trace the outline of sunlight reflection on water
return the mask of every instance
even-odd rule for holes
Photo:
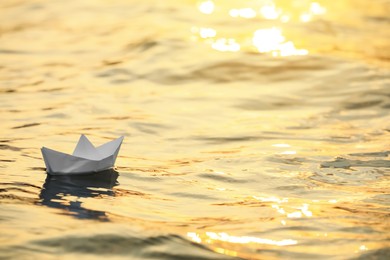
[[[232,243],[243,244],[253,243],[258,244],[263,244],[281,246],[294,245],[298,243],[296,240],[289,239],[281,240],[275,240],[256,237],[248,236],[235,236],[222,232],[217,233],[215,232],[205,232],[205,237],[203,238],[205,242],[211,244],[215,241],[220,241]],[[202,238],[198,233],[192,232],[188,232],[187,235],[190,238],[195,242],[200,243],[202,242]]]
[[[225,52],[237,52],[243,50],[247,50],[253,47],[260,53],[268,53],[274,56],[287,56],[306,55],[310,52],[305,49],[300,49],[296,47],[293,41],[287,40],[283,34],[282,29],[274,26],[266,28],[260,28],[253,31],[244,31],[245,36],[242,36],[243,31],[236,35],[231,33],[225,37],[219,36],[219,31],[213,28],[192,26],[191,31],[194,35],[206,40],[205,43],[210,45],[214,50]],[[298,21],[305,23],[313,20],[316,16],[320,16],[326,14],[326,8],[316,2],[307,2],[305,7],[297,8],[290,4],[282,3],[277,4],[273,1],[246,1],[238,3],[233,1],[223,2],[207,0],[199,3],[198,8],[201,13],[211,16],[216,12],[231,16],[237,25],[241,22],[236,18],[278,20],[283,23],[293,22],[292,18],[298,17]],[[242,7],[237,8],[238,4]]]

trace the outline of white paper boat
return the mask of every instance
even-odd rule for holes
[[[97,172],[113,168],[121,145],[124,138],[123,136],[95,148],[85,135],[81,135],[77,145],[72,155],[60,152],[44,147],[41,149],[45,164],[47,173],[54,175],[67,175],[89,173]]]

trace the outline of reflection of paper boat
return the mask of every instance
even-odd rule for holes
[[[67,154],[43,147],[41,150],[46,166],[46,171],[50,174],[54,175],[75,174],[90,173],[97,172],[113,168],[121,145],[124,138],[123,136],[100,146],[95,148],[85,135],[81,135],[78,143],[72,155]]]
[[[39,196],[40,200],[40,204],[50,207],[64,210],[59,214],[64,214],[81,219],[97,219],[103,221],[109,221],[109,216],[105,211],[95,210],[83,203],[83,198],[94,198],[94,200],[115,196],[115,191],[113,188],[119,184],[117,181],[119,173],[112,169],[107,170],[92,174],[86,175],[81,174],[73,175],[48,175],[42,188]]]

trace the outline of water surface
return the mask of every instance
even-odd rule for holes
[[[389,2],[385,1],[244,1],[134,1],[130,0],[98,1],[5,0],[0,3],[0,110],[2,121],[0,145],[0,257],[16,259],[34,258],[95,259],[103,258],[150,259],[389,259],[390,201],[389,185],[390,151],[390,86],[389,61],[390,57]],[[66,152],[72,152],[80,134],[86,134],[97,146],[123,134],[125,138],[114,170],[76,178],[47,176],[40,151],[42,145]]]

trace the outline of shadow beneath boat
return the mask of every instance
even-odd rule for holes
[[[111,197],[115,196],[115,192],[112,187],[119,185],[117,179],[119,175],[117,171],[111,169],[100,172],[91,174],[77,176],[72,176],[48,175],[42,188],[39,196],[41,205],[44,205],[52,208],[63,209],[66,215],[70,215],[79,219],[94,219],[104,221],[109,221],[108,217],[105,211],[95,210],[89,209],[83,206],[82,198],[92,198],[101,199],[107,197]],[[105,203],[103,199],[100,203]]]

